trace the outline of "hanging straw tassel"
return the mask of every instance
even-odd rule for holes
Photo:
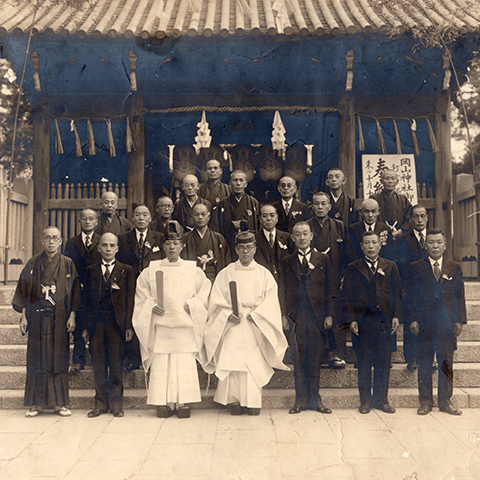
[[[402,148],[401,141],[397,124],[395,120],[396,119],[393,119],[393,123],[395,135],[396,151],[397,154],[402,154]]]
[[[358,133],[359,137],[358,142],[358,147],[359,151],[365,151],[366,149],[365,143],[362,126],[360,117],[357,113]]]
[[[379,121],[376,118],[375,120],[376,124],[377,134],[379,144],[381,151],[382,154],[387,154],[387,150],[386,147],[381,128]]]
[[[428,118],[426,120],[427,124],[427,128],[430,142],[432,151],[434,153],[438,153],[440,150],[436,137],[431,124]]]
[[[126,129],[125,146],[126,152],[129,153],[136,150],[135,145],[133,139],[130,123],[130,120],[128,116],[126,118]]]
[[[416,134],[417,125],[415,119],[412,119],[411,124],[412,141],[413,151],[415,156],[420,156],[421,154],[418,141]]]
[[[83,152],[80,138],[75,124],[73,120],[71,120],[70,125],[71,131],[73,131],[75,136],[75,156],[77,157],[81,157],[83,156]]]
[[[107,133],[109,145],[109,149],[110,157],[116,157],[116,152],[115,145],[112,132],[111,124],[111,120],[107,118],[106,122],[107,126]]]
[[[97,154],[93,129],[91,122],[88,118],[87,120],[87,142],[90,156],[93,156]]]
[[[55,128],[55,153],[58,154],[64,154],[64,151],[61,137],[59,127],[57,120],[57,119],[54,120]]]

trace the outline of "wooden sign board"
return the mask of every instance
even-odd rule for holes
[[[418,204],[415,159],[413,154],[406,154],[398,155],[396,154],[388,155],[368,154],[362,156],[362,172],[364,199],[369,198],[372,194],[380,192],[382,188],[380,181],[380,175],[383,170],[390,169],[396,171],[399,176],[399,181],[396,188],[396,191],[406,196],[413,206]]]

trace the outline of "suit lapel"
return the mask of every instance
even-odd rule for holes
[[[133,229],[128,233],[127,240],[129,245],[136,256],[138,259],[139,255],[138,244],[136,236],[136,231],[137,230]]]
[[[267,239],[265,237],[263,230],[261,230],[260,229],[258,241],[259,239],[259,246],[262,253],[267,261],[268,261],[270,257],[267,243]]]
[[[320,255],[316,252],[312,251],[309,264],[307,271],[307,276],[310,276],[317,267],[319,263],[319,257]],[[310,264],[313,265],[314,269],[310,268]]]
[[[91,239],[93,241],[88,249],[88,253],[90,254],[93,250],[97,248],[99,240],[100,240],[100,236],[98,233],[94,232]]]
[[[356,268],[362,273],[367,280],[369,279],[368,268],[368,267],[363,257],[362,258],[356,265]]]
[[[75,239],[75,247],[81,256],[81,257],[85,259],[87,253],[85,248],[85,244],[83,243],[82,234],[80,233]]]
[[[299,281],[301,280],[301,276],[299,258],[297,252],[292,257],[291,259],[292,261],[291,265],[292,269],[296,276]]]

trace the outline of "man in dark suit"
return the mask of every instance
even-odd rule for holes
[[[172,219],[172,217],[174,206],[173,202],[170,197],[166,196],[162,196],[157,200],[156,207],[156,211],[157,215],[156,219],[152,221],[149,227],[152,230],[160,233],[165,236],[167,232],[168,224]]]
[[[397,238],[397,263],[402,281],[404,292],[406,293],[411,285],[410,276],[410,269],[413,262],[426,258],[427,254],[425,247],[428,217],[426,209],[419,205],[412,207],[412,216],[410,220],[411,229]],[[412,334],[409,327],[410,322],[408,318],[410,310],[409,303],[411,295],[405,294],[403,303],[404,329],[403,345],[404,355],[408,370],[413,372],[417,367],[416,363],[418,347],[418,337]]]
[[[401,315],[401,282],[397,267],[393,261],[379,257],[381,246],[379,235],[374,232],[364,232],[361,244],[364,257],[348,265],[345,274],[343,288],[343,294],[346,318],[350,325],[351,332],[358,337],[356,343],[356,350],[358,369],[358,384],[361,404],[358,411],[363,414],[369,413],[371,406],[387,413],[395,413],[395,409],[388,403],[388,392],[392,343],[392,337],[396,333]],[[374,369],[373,380],[373,396],[372,393],[372,364]]]
[[[273,205],[277,210],[279,218],[277,228],[282,231],[291,233],[296,222],[308,220],[311,216],[310,211],[306,205],[295,198],[294,196],[297,190],[297,186],[295,180],[288,176],[281,178],[278,185],[278,190],[282,198],[278,201],[274,202]]]
[[[151,261],[164,258],[162,245],[164,237],[161,233],[155,232],[148,228],[151,221],[151,215],[149,209],[144,205],[138,205],[134,211],[133,219],[134,229],[119,235],[118,240],[119,251],[117,257],[120,262],[131,266],[135,274],[135,279],[149,265]],[[137,336],[134,334],[133,340],[126,345],[125,366],[125,371],[130,371],[139,368],[141,363],[140,350]]]
[[[121,216],[117,213],[118,201],[118,196],[113,192],[106,192],[102,194],[101,201],[102,210],[96,231],[100,236],[107,232],[113,233],[117,236],[124,232],[131,230],[132,226],[131,222],[126,218]]]
[[[317,192],[313,197],[312,208],[314,216],[308,222],[311,228],[313,235],[312,247],[319,252],[326,253],[329,257],[331,263],[333,275],[332,278],[335,294],[339,295],[341,280],[347,264],[355,259],[355,252],[351,243],[349,234],[343,222],[329,217],[328,214],[331,208],[330,197],[326,192]],[[346,334],[345,326],[341,322],[341,318],[336,318],[334,328],[328,332],[328,360],[330,368],[345,368]]]
[[[98,223],[98,215],[93,209],[85,209],[81,211],[79,220],[82,233],[69,239],[65,244],[64,255],[72,259],[78,272],[81,288],[83,287],[86,268],[90,265],[97,263],[101,260],[101,256],[97,248],[100,235],[94,231]],[[82,336],[82,316],[84,312],[83,306],[76,311],[77,318],[76,328],[73,335],[74,339],[74,344],[72,356],[72,365],[69,367],[71,372],[79,371],[84,369],[86,361],[86,354],[85,343]]]
[[[255,238],[257,247],[254,258],[256,262],[269,270],[279,284],[280,264],[283,258],[289,254],[290,238],[290,234],[276,229],[278,218],[278,214],[276,208],[271,204],[264,204],[260,210],[260,220],[261,230],[255,234]]]
[[[394,254],[393,239],[389,234],[390,229],[385,223],[377,221],[380,212],[378,204],[376,200],[370,198],[363,201],[359,210],[362,220],[352,224],[348,229],[351,241],[356,254],[357,259],[361,259],[364,255],[361,248],[361,239],[364,232],[369,231],[373,231],[379,234],[382,246],[382,257],[394,260]]]
[[[336,167],[328,170],[326,184],[329,188],[330,200],[332,208],[329,213],[330,217],[343,221],[347,228],[354,222],[354,217],[355,213],[354,206],[354,198],[344,193],[343,188],[346,182],[344,173],[340,168]]]
[[[418,353],[418,381],[420,406],[416,412],[420,415],[427,415],[433,408],[432,366],[433,356],[436,351],[438,363],[438,405],[440,411],[453,415],[462,415],[461,411],[452,406],[451,398],[453,393],[453,358],[457,337],[461,334],[463,325],[467,323],[464,285],[461,267],[458,263],[444,258],[446,244],[443,232],[437,229],[429,229],[426,236],[426,244],[427,258],[411,263],[411,280],[412,284],[410,302],[412,308],[409,316],[411,333],[419,336]]]
[[[319,385],[320,369],[325,346],[325,331],[331,328],[333,324],[334,304],[334,294],[331,265],[328,256],[323,253],[318,253],[310,248],[313,236],[308,222],[299,222],[293,226],[292,238],[297,248],[296,252],[282,259],[282,270],[280,292],[280,301],[282,308],[282,314],[287,317],[293,328],[296,351],[294,357],[295,395],[295,405],[289,410],[289,414],[296,414],[305,409],[313,409],[325,414],[331,413],[331,409],[323,406],[319,392]]]
[[[115,256],[118,251],[118,238],[110,233],[106,233],[100,239],[98,249],[102,259],[100,263],[87,267],[84,288],[84,303],[87,313],[83,333],[85,342],[91,341],[95,387],[95,408],[87,414],[89,418],[93,418],[109,411],[116,417],[123,417],[123,390],[122,367],[124,348],[124,340],[129,343],[133,338],[132,319],[135,291],[135,276],[132,268],[115,260]]]

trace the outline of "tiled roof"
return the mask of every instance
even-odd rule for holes
[[[413,29],[418,25],[425,27],[453,28],[462,32],[480,32],[480,15],[479,0],[340,0],[83,0],[68,1],[52,0],[42,0],[36,16],[35,33],[89,36],[100,37],[104,35],[114,38],[120,36],[131,38],[137,36],[144,38],[187,35],[192,36],[202,35],[208,37],[215,35],[226,37],[230,35],[324,34],[385,32],[392,27],[399,33]],[[35,2],[31,0],[0,0],[0,34],[24,33],[30,30]],[[75,9],[71,4],[81,5]]]

